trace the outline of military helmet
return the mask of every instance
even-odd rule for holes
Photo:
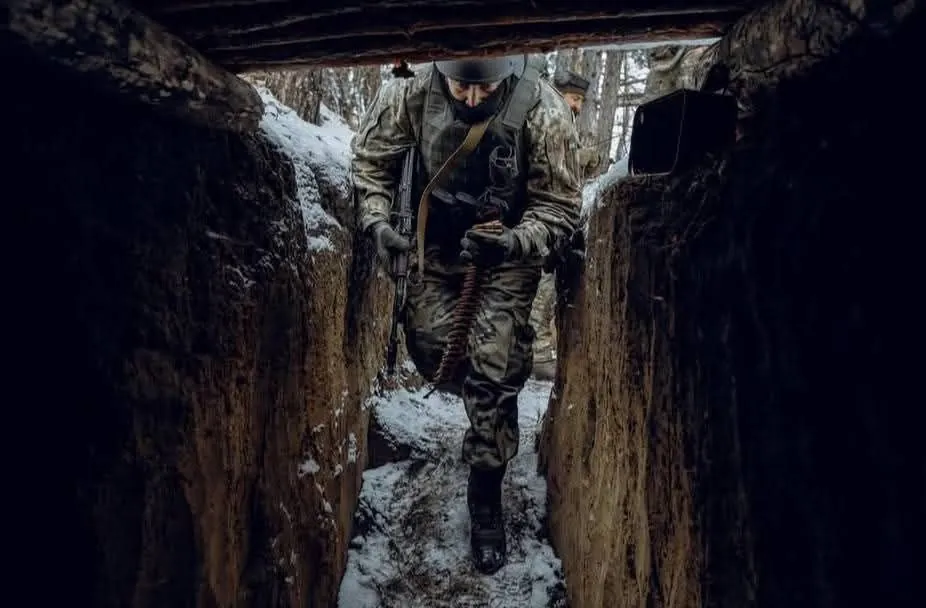
[[[525,55],[513,55],[511,56],[477,57],[461,59],[455,59],[435,62],[436,69],[443,75],[454,80],[465,83],[487,83],[500,81],[513,74],[522,72],[525,65]]]
[[[571,71],[565,70],[563,72],[557,71],[554,80],[554,87],[562,93],[576,93],[585,95],[590,85],[588,80]]]

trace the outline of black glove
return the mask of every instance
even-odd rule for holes
[[[373,225],[371,230],[378,254],[381,259],[386,262],[391,261],[392,255],[409,250],[411,246],[409,240],[398,234],[387,221],[380,221]]]
[[[461,262],[466,263],[470,262],[483,266],[494,266],[521,256],[520,243],[511,229],[503,226],[501,232],[497,234],[473,229],[468,230],[461,241],[462,250],[459,257]]]

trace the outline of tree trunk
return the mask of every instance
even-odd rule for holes
[[[630,104],[623,104],[621,108],[620,134],[615,155],[615,160],[623,159],[629,153],[629,149],[632,123],[631,125],[632,116]],[[625,83],[629,70],[629,63],[626,57],[623,63],[623,71]]]
[[[598,131],[599,111],[601,100],[601,91],[599,85],[603,52],[594,50],[585,50],[579,52],[580,60],[580,65],[577,71],[581,76],[590,82],[583,110],[579,115],[577,127],[585,145],[590,145],[599,140],[601,135]]]
[[[574,71],[575,69],[576,58],[579,52],[579,49],[561,49],[556,52],[555,63],[557,74],[565,71]]]
[[[385,77],[381,65],[351,68],[314,68],[268,72],[249,72],[244,77],[255,84],[266,86],[280,102],[292,108],[305,120],[314,124],[319,124],[319,108],[322,103],[341,118],[351,128],[356,130],[360,118],[376,94]]]
[[[364,114],[367,108],[372,102],[377,92],[383,81],[383,75],[380,66],[364,66],[355,69],[356,81],[355,95],[356,99],[355,105],[350,124],[352,128],[358,129],[360,117]]]
[[[625,53],[618,51],[606,52],[605,69],[599,114],[597,131],[600,135],[598,146],[598,151],[601,162],[598,169],[599,174],[607,170],[609,165],[610,153],[614,139],[615,116],[620,99],[619,92],[621,88],[624,73]]]
[[[304,120],[313,124],[317,124],[320,104],[321,76],[321,68],[308,68],[301,70],[293,70],[269,72],[256,72],[243,75],[245,79],[255,84],[267,87],[281,103],[291,108]]]
[[[327,67],[322,69],[322,86],[320,94],[322,103],[336,114],[343,116],[342,109],[342,101],[341,88],[335,68]]]

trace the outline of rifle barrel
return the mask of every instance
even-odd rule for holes
[[[394,374],[397,355],[398,329],[399,321],[406,295],[406,278],[408,267],[408,252],[398,254],[393,259],[392,272],[395,283],[395,290],[389,340],[387,345],[386,362],[387,375]],[[411,201],[414,172],[416,160],[416,150],[414,146],[407,151],[403,160],[402,172],[397,194],[399,206],[397,213],[396,230],[402,237],[411,238],[412,220]]]

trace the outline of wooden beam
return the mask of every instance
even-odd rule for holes
[[[314,0],[310,2],[303,0],[132,0],[134,6],[160,20],[165,17],[205,19],[208,14],[218,18],[218,23],[243,22],[242,18],[249,17],[257,23],[286,22],[296,19],[319,19],[349,15],[364,17],[369,11],[388,10],[413,10],[422,14],[435,15],[442,13],[459,18],[465,13],[472,17],[489,15],[495,12],[514,12],[525,16],[532,15],[544,16],[563,10],[572,11],[576,14],[599,11],[612,14],[678,14],[686,12],[702,13],[717,9],[747,9],[761,4],[764,0],[613,0],[606,2],[599,0]]]
[[[7,0],[9,19],[8,29],[19,41],[54,62],[99,83],[104,88],[153,106],[168,114],[203,126],[238,132],[249,132],[255,130],[263,114],[263,104],[258,94],[249,84],[210,61],[191,47],[139,12],[109,0]]]
[[[386,27],[412,33],[429,29],[451,29],[461,27],[476,27],[529,21],[542,22],[607,19],[617,17],[636,17],[737,12],[742,15],[755,0],[615,0],[611,3],[585,0],[563,1],[487,0],[380,0],[345,0],[335,3],[285,1],[268,5],[241,5],[176,12],[169,11],[160,3],[147,5],[142,9],[170,29],[179,33],[192,42],[205,38],[226,38],[272,32],[275,37],[288,38],[316,33],[341,33],[346,36],[352,32],[373,26]]]
[[[513,23],[476,28],[458,27],[452,30],[428,30],[414,34],[401,33],[342,36],[335,34],[321,38],[313,33],[304,40],[269,40],[245,47],[232,46],[218,47],[201,46],[204,53],[233,71],[263,70],[301,67],[313,65],[340,66],[389,63],[398,55],[411,62],[423,62],[449,57],[530,52],[548,52],[558,48],[572,48],[594,44],[667,41],[719,37],[736,18],[736,13],[700,15],[677,15],[654,17],[600,19],[594,22],[566,21],[551,23]]]
[[[656,23],[668,23],[665,15],[652,13],[638,14],[616,14],[604,11],[577,12],[564,9],[548,14],[533,14],[523,15],[508,11],[496,11],[483,15],[469,16],[463,20],[458,16],[424,16],[407,13],[399,9],[390,10],[380,9],[366,13],[361,21],[355,17],[341,20],[329,19],[312,27],[304,20],[273,27],[261,27],[252,23],[245,27],[229,29],[211,28],[207,31],[190,33],[188,39],[198,47],[215,51],[255,48],[290,43],[302,43],[375,36],[393,36],[411,38],[427,33],[457,35],[464,30],[509,27],[513,26],[564,31],[603,32],[620,29],[624,23],[644,24],[646,18]],[[734,20],[741,13],[724,9],[697,13],[675,13],[668,18],[682,24],[714,18]]]
[[[717,38],[723,29],[763,0],[522,0],[292,0],[131,0],[135,6],[214,60],[235,70],[322,65],[359,65],[391,62],[399,53],[415,52],[415,58],[427,60],[473,47],[478,53],[517,52],[516,43],[525,51],[559,48],[578,44],[607,42],[649,44],[699,37]],[[507,43],[507,30],[515,28],[516,44]],[[487,35],[495,39],[487,44]]]

